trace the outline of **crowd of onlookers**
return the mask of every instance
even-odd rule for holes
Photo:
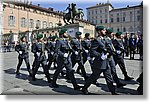
[[[129,57],[130,55],[130,59],[134,59],[134,55],[137,54],[141,55],[139,57],[140,60],[143,60],[143,35],[141,34],[137,35],[133,33],[130,34],[126,33],[122,38],[124,46],[125,51],[124,56]]]

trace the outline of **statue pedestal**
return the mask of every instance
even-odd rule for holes
[[[84,27],[82,26],[78,23],[74,23],[74,24],[65,25],[64,28],[66,28],[68,33],[71,37],[75,37],[75,33],[78,31],[82,32],[81,38],[82,37],[83,39],[84,35],[83,33],[84,31]]]

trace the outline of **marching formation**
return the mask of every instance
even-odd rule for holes
[[[122,32],[118,32],[115,34],[113,34],[113,30],[111,28],[107,28],[107,29],[103,26],[98,26],[96,27],[97,37],[95,38],[90,39],[90,33],[86,33],[84,39],[81,38],[81,32],[76,32],[75,37],[76,38],[69,39],[67,31],[65,28],[60,30],[58,39],[56,36],[51,36],[45,40],[42,34],[37,34],[37,37],[32,43],[31,51],[34,55],[34,60],[32,64],[32,68],[30,68],[29,57],[28,44],[26,40],[26,37],[24,35],[20,40],[20,42],[16,45],[15,49],[18,53],[18,63],[16,73],[17,75],[21,74],[19,70],[23,61],[24,60],[26,64],[29,75],[33,79],[31,80],[36,81],[36,77],[35,77],[40,66],[41,64],[43,69],[43,70],[48,82],[49,83],[55,88],[59,88],[59,85],[57,83],[58,76],[65,76],[67,80],[71,80],[74,90],[81,90],[83,94],[87,95],[88,93],[89,95],[88,88],[89,88],[91,84],[99,85],[98,81],[97,80],[100,76],[101,73],[103,73],[105,79],[108,87],[112,95],[117,95],[115,88],[118,88],[125,86],[126,84],[121,83],[121,82],[118,77],[116,70],[116,65],[118,64],[124,76],[125,81],[134,79],[133,77],[129,76],[124,61],[124,53],[129,53],[129,52],[125,52],[129,49],[124,47],[124,43],[122,39]],[[79,86],[77,82],[74,73],[75,72],[74,67],[77,62],[78,66],[76,71],[77,73],[82,75],[85,81],[85,82],[84,86]],[[89,67],[90,65],[92,73],[89,77],[86,71],[86,67],[84,65],[87,61],[89,62]],[[51,69],[52,62],[54,66],[55,71],[52,78],[49,72]],[[135,41],[132,39],[127,40],[132,42]],[[133,52],[135,52],[130,49],[130,55]],[[143,44],[143,40],[138,43]],[[113,84],[115,81],[117,87]],[[140,56],[141,59],[142,57],[142,52]],[[133,42],[132,45],[129,45],[134,47]],[[143,48],[138,49],[141,51]],[[46,55],[47,53],[48,57],[47,59]],[[63,70],[65,67],[65,71]]]

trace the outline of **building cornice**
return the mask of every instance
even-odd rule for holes
[[[114,8],[111,3],[101,4],[102,3],[95,5],[97,6],[92,6],[85,9],[90,9],[99,7],[110,6],[113,8]]]

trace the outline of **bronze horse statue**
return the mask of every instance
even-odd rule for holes
[[[68,11],[69,12],[65,14],[63,18],[63,19],[66,24],[69,24],[74,23],[74,19],[77,18],[79,19],[83,19],[84,13],[83,14],[82,9],[76,9],[76,4],[72,3],[71,5],[69,4],[68,8],[67,6]],[[71,19],[71,23],[70,21]]]

